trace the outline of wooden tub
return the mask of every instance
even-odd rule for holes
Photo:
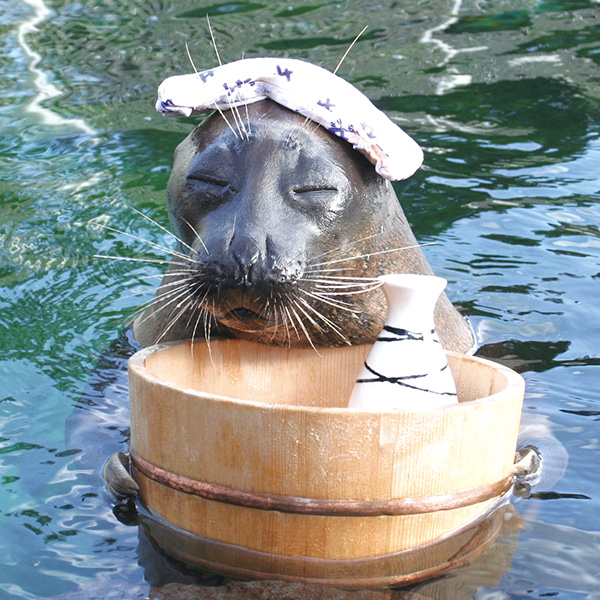
[[[363,579],[385,583],[411,581],[428,576],[435,565],[414,563],[419,553],[429,563],[440,543],[466,535],[478,535],[482,546],[492,538],[489,523],[482,534],[478,525],[510,490],[524,388],[523,378],[509,369],[482,359],[449,353],[448,358],[458,388],[459,404],[442,409],[379,413],[344,408],[369,346],[319,350],[289,350],[235,340],[220,340],[206,343],[162,345],[144,349],[130,359],[131,443],[134,476],[140,487],[140,497],[151,516],[150,534],[164,550],[188,562],[248,576],[274,576],[334,582],[355,578],[363,568]],[[373,560],[390,564],[399,556],[408,556],[418,575],[398,574],[394,577],[389,566],[379,575]]]

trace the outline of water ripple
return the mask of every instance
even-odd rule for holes
[[[227,62],[244,56],[291,55],[334,69],[349,41],[369,22],[367,33],[343,62],[341,72],[420,142],[426,151],[425,166],[415,177],[394,186],[420,242],[437,241],[424,249],[436,272],[449,280],[448,293],[470,317],[486,355],[514,366],[527,377],[527,406],[571,453],[563,479],[517,504],[499,543],[477,563],[431,585],[437,597],[539,597],[552,594],[590,597],[598,588],[598,534],[600,441],[597,433],[599,349],[596,291],[600,277],[600,223],[598,66],[600,62],[597,3],[540,1],[514,11],[504,2],[467,3],[460,0],[344,3],[318,2],[299,7],[286,2],[214,2],[203,8],[191,0],[112,0],[108,2],[0,2],[0,37],[6,50],[0,58],[0,286],[0,513],[2,517],[0,594],[12,600],[70,593],[86,596],[148,589],[148,582],[173,577],[173,570],[158,568],[139,532],[116,521],[97,472],[112,443],[125,439],[128,422],[124,363],[128,345],[117,338],[136,306],[153,293],[147,276],[159,273],[158,267],[93,258],[95,254],[165,258],[172,240],[131,211],[132,206],[167,226],[165,193],[174,148],[197,121],[163,119],[153,112],[156,87],[165,76],[190,70],[185,42],[199,67],[216,64],[204,14],[208,9],[222,56]],[[70,425],[79,418],[98,443],[91,457]],[[101,227],[107,225],[166,246],[165,252]],[[120,360],[112,362],[100,355],[111,346]]]

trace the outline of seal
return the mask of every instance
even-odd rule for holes
[[[179,243],[151,305],[134,321],[134,337],[144,346],[164,341],[225,336],[291,347],[373,343],[385,321],[385,302],[375,278],[383,274],[408,272],[434,274],[413,234],[390,182],[378,175],[370,162],[343,139],[275,102],[269,99],[211,115],[177,147],[167,191],[171,228]],[[436,326],[445,349],[464,352],[474,347],[472,328],[443,294],[436,308]],[[237,135],[231,124],[243,117],[245,135]]]

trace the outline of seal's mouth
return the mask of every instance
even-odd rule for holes
[[[219,322],[230,328],[250,333],[264,332],[265,328],[269,326],[269,321],[265,318],[254,311],[244,307],[239,307],[229,311],[224,315],[218,319]]]
[[[225,318],[230,318],[243,321],[249,320],[250,321],[257,320],[264,321],[264,319],[258,314],[252,310],[243,307],[239,307],[228,312],[225,316]]]

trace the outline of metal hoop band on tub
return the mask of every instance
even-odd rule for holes
[[[271,510],[287,513],[326,516],[396,516],[421,514],[455,509],[476,504],[499,497],[511,488],[513,481],[513,474],[499,481],[469,490],[448,494],[418,498],[403,498],[380,500],[336,499],[315,499],[248,492],[231,488],[217,484],[202,482],[164,470],[132,452],[131,456],[133,467],[146,477],[164,486],[209,500],[266,511]]]

